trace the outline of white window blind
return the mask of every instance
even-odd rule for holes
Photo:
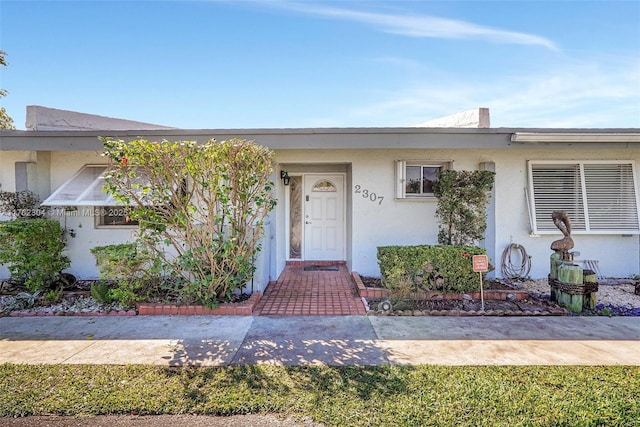
[[[533,232],[538,233],[558,232],[550,216],[554,210],[563,210],[567,212],[571,221],[573,233],[626,234],[638,234],[640,231],[637,190],[634,163],[629,161],[588,161],[574,162],[552,161],[529,161],[529,187]]]

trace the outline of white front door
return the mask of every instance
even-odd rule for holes
[[[345,221],[344,204],[344,175],[337,175],[314,174],[304,176],[303,216],[304,236],[304,259],[309,260],[344,260]]]

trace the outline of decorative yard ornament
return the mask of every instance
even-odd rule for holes
[[[568,251],[574,247],[574,242],[571,236],[571,222],[566,211],[553,211],[552,216],[553,221],[557,228],[563,233],[564,237],[551,243],[551,248],[552,250],[563,253],[567,253]]]
[[[552,242],[551,247],[554,252],[550,258],[550,268],[549,283],[551,290],[550,297],[551,301],[555,302],[573,312],[580,312],[586,309],[594,309],[596,305],[598,285],[595,272],[589,270],[585,270],[580,266],[574,263],[574,253],[569,251],[575,246],[571,234],[571,223],[566,211],[552,211],[552,218],[555,225],[563,234],[563,238]]]

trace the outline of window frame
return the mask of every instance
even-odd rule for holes
[[[102,191],[102,199],[88,197],[94,189],[99,188],[101,189],[104,184],[104,175],[110,165],[104,164],[86,164],[58,187],[42,204],[46,206],[106,206],[117,205],[116,199]],[[70,191],[67,187],[71,186],[74,181],[82,175],[85,171],[91,169],[97,169],[98,174],[94,173],[95,177],[82,189],[73,194],[76,197],[72,199],[62,199],[58,200],[60,196],[66,194]]]
[[[569,216],[572,221],[572,234],[598,234],[602,235],[623,234],[627,235],[640,234],[640,198],[638,192],[638,182],[635,161],[631,160],[527,160],[528,183],[526,188],[531,230],[532,234],[556,234],[560,231],[552,224],[551,212],[547,212],[550,217],[540,224],[538,220],[543,218],[539,211],[549,199],[538,195],[544,190],[534,188],[534,170],[536,166],[550,166],[557,165],[558,174],[562,173],[560,166],[571,167],[575,168],[573,195],[566,197],[565,206],[559,204],[554,210],[565,210],[569,212]],[[630,181],[616,193],[607,193],[606,184],[594,189],[594,177],[598,178],[597,172],[599,168],[588,168],[595,165],[604,167],[614,165],[630,167]],[[605,216],[597,211],[607,206],[622,206],[611,221],[630,225],[618,228],[597,226],[598,220],[602,221]],[[554,185],[553,181],[539,183],[548,186]],[[602,200],[607,195],[611,196],[612,200],[607,202]],[[621,170],[620,180],[625,180],[624,171]],[[563,185],[560,176],[556,185]],[[538,204],[537,198],[543,202]],[[591,218],[595,219],[592,224]]]
[[[105,224],[104,218],[111,213],[123,212],[129,207],[118,202],[113,196],[108,194],[103,190],[105,173],[109,170],[109,164],[85,164],[74,174],[57,188],[42,204],[46,206],[61,207],[75,207],[84,208],[77,211],[82,215],[90,215],[94,217],[94,228],[123,228],[130,229],[138,227],[138,223],[134,221],[130,224]],[[93,168],[96,171],[89,174],[87,178],[81,177],[85,172]],[[81,188],[67,188],[70,187],[77,187],[81,182],[86,179],[86,185]],[[96,197],[96,194],[100,194],[100,198]],[[80,182],[75,182],[77,178]],[[99,193],[96,189],[100,189]]]
[[[94,226],[96,228],[110,228],[108,229],[119,228],[132,229],[138,228],[138,221],[129,221],[129,223],[121,224],[105,224],[105,217],[110,216],[121,217],[126,215],[119,215],[120,212],[125,213],[128,208],[127,206],[119,205],[114,205],[112,206],[97,206],[93,207],[94,211],[94,219],[95,217]]]
[[[424,176],[423,167],[439,168],[441,170],[448,170],[452,169],[453,161],[449,160],[409,159],[395,159],[396,171],[396,200],[401,200],[406,201],[410,200],[417,201],[431,201],[436,200],[434,193],[423,193],[422,190],[423,186],[421,184],[421,193],[407,193],[406,189],[407,171],[407,167],[420,167],[421,176]]]

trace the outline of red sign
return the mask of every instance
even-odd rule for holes
[[[473,271],[476,272],[485,272],[489,270],[488,265],[488,259],[487,255],[473,255],[472,259],[473,267]]]

